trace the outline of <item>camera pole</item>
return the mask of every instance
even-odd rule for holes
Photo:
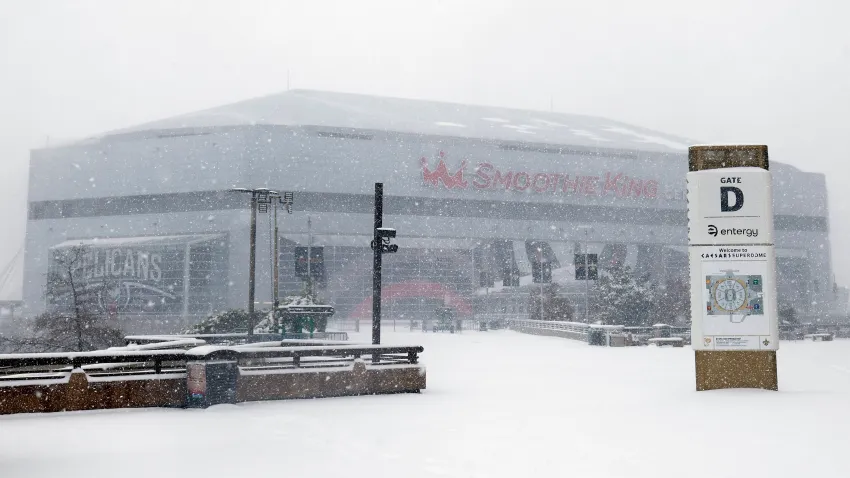
[[[383,183],[375,183],[375,195],[373,243],[375,245],[373,248],[373,307],[372,330],[372,342],[375,346],[380,344],[381,326],[381,298],[382,276],[382,239],[379,235],[379,228],[382,228],[383,204]]]

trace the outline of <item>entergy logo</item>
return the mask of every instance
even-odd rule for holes
[[[466,160],[462,161],[458,170],[454,174],[450,174],[444,160],[445,154],[442,150],[438,154],[439,161],[436,168],[432,171],[428,168],[428,159],[423,156],[420,160],[422,167],[422,173],[423,181],[430,184],[435,187],[438,187],[441,181],[446,189],[466,189],[468,186],[468,181],[464,180],[464,173],[466,166]]]

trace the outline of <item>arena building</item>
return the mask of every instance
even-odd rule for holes
[[[528,241],[543,244],[567,292],[578,286],[572,275],[573,253],[585,247],[600,255],[600,268],[622,261],[653,281],[687,280],[685,178],[688,140],[596,117],[313,91],[295,90],[112,132],[67,146],[32,151],[24,279],[25,312],[30,315],[43,311],[47,272],[57,252],[82,244],[87,251],[77,273],[86,284],[113,284],[103,306],[120,317],[128,331],[170,330],[217,310],[246,307],[250,212],[246,195],[229,191],[233,187],[261,187],[294,192],[294,212],[280,214],[281,259],[280,276],[283,293],[298,292],[304,286],[295,273],[294,247],[309,244],[323,251],[321,291],[336,306],[338,316],[368,315],[371,292],[371,238],[374,182],[385,183],[385,226],[397,228],[400,252],[385,257],[386,314],[416,317],[433,313],[434,306],[446,303],[469,315],[482,272],[489,272],[498,286],[504,271],[530,275]],[[831,269],[827,195],[824,176],[772,161],[780,296],[802,316],[825,313],[834,288]],[[270,214],[259,214],[257,301],[270,301]]]

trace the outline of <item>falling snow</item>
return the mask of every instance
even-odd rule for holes
[[[846,365],[850,341],[785,343],[779,354],[780,392],[749,390],[694,392],[693,352],[688,349],[644,347],[611,348],[595,347],[566,339],[529,336],[507,331],[465,332],[459,334],[385,333],[384,343],[424,343],[422,362],[428,370],[428,388],[420,394],[358,397],[216,406],[206,410],[123,410],[0,417],[0,464],[5,478],[60,475],[69,478],[113,477],[118,468],[123,478],[159,476],[266,476],[283,472],[288,476],[467,477],[573,476],[592,477],[713,477],[751,476],[836,478],[846,476],[845,452],[850,440],[842,433],[824,433],[824,427],[850,422],[850,369]],[[67,446],[78,441],[85,432],[85,446]],[[354,340],[369,340],[366,333],[353,335]],[[707,457],[723,458],[721,466]]]

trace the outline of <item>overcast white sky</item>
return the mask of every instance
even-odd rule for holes
[[[284,90],[288,69],[295,87],[549,110],[550,95],[557,111],[598,115],[708,142],[768,143],[772,159],[828,174],[835,270],[840,284],[850,284],[850,256],[842,247],[850,238],[850,189],[844,184],[850,177],[846,139],[850,137],[850,2],[843,0],[727,0],[697,1],[668,0],[380,1],[376,0],[307,1],[3,0],[0,4],[0,210],[0,270],[24,242],[28,150],[52,141],[69,139]]]

